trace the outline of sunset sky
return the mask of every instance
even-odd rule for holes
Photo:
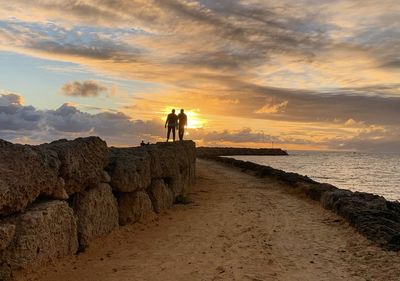
[[[62,138],[99,135],[111,145],[137,145],[142,140],[153,142],[165,139],[164,119],[172,108],[185,108],[189,119],[188,138],[196,140],[199,145],[270,147],[272,143],[285,149],[373,150],[400,151],[400,0],[394,0],[241,0],[28,0],[0,0],[0,138],[19,143],[40,143]]]

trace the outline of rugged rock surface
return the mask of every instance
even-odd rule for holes
[[[195,177],[195,160],[196,156],[195,147],[195,143],[191,141],[182,141],[184,142],[166,143],[156,143],[157,151],[157,160],[160,164],[160,173],[159,177],[163,178],[173,192],[175,197],[184,194],[190,185],[190,184],[194,183]]]
[[[134,191],[147,188],[151,182],[150,155],[144,150],[140,148],[110,148],[109,156],[109,163],[107,167],[107,170],[111,176],[111,185],[114,191],[123,192],[134,192]]]
[[[72,141],[60,140],[47,144],[41,145],[41,147],[47,150],[56,152],[61,163],[59,171],[60,176],[65,180],[65,189],[69,195],[74,193],[79,192],[91,187],[96,187],[101,180],[105,166],[107,165],[108,157],[108,151],[106,143],[98,137],[89,137],[87,138],[78,138]]]
[[[160,213],[172,207],[174,200],[174,195],[171,189],[165,184],[163,180],[158,179],[153,181],[149,189],[149,192],[150,198],[153,204],[154,209],[156,213]]]
[[[0,280],[7,280],[15,270],[33,268],[65,256],[71,255],[77,252],[79,244],[85,248],[93,238],[105,235],[117,226],[135,222],[154,217],[158,213],[171,207],[176,197],[183,195],[195,180],[195,168],[196,154],[194,142],[188,141],[169,143],[160,143],[137,148],[107,148],[105,142],[96,137],[77,138],[73,141],[61,140],[37,146],[14,144],[0,140]],[[67,204],[67,198],[72,207]]]
[[[195,143],[191,141],[181,141],[183,142],[165,143],[159,143],[138,148],[110,148],[110,161],[107,170],[111,176],[111,186],[115,192],[132,192],[146,189],[150,186],[152,179],[162,179],[166,182],[173,192],[175,197],[182,195],[195,180],[195,162],[196,156],[195,147]]]
[[[13,144],[0,139],[0,215],[6,215],[24,210],[28,204],[32,202],[42,193],[54,198],[65,199],[66,195],[64,188],[64,181],[58,175],[58,171],[61,163],[55,153],[35,146]]]
[[[4,249],[8,246],[12,239],[15,233],[15,225],[9,224],[3,224],[5,225],[0,225],[0,251]]]
[[[303,193],[312,199],[320,202],[324,208],[331,210],[343,217],[364,236],[377,243],[382,247],[389,250],[400,251],[400,203],[388,201],[380,196],[368,193],[358,192],[353,192],[349,190],[343,190],[329,184],[316,182],[305,176],[293,173],[289,173],[279,170],[249,162],[237,160],[232,158],[210,156],[206,158],[227,164],[239,168],[243,171],[261,177],[272,177]]]
[[[148,194],[144,191],[139,191],[131,193],[121,193],[118,199],[119,217],[119,221],[120,225],[125,225],[152,218],[154,217],[154,213],[152,203],[150,199]]]
[[[383,197],[369,193],[357,192],[353,192],[346,190],[338,190],[324,193],[321,199],[321,202],[324,207],[337,213],[343,217],[361,233],[368,238],[378,243],[382,246],[391,250],[400,250],[400,212],[395,208],[391,208],[391,206],[395,206],[395,202],[388,203]]]
[[[66,202],[58,201],[47,202],[36,204],[21,214],[6,219],[5,223],[7,223],[15,225],[15,234],[7,247],[2,251],[0,251],[0,259],[3,263],[3,270],[27,268],[37,267],[51,261],[67,256],[75,254],[78,248],[77,231],[76,220],[72,210]]]
[[[197,157],[223,156],[246,155],[280,155],[280,156],[284,155],[288,155],[287,152],[282,150],[278,148],[275,149],[271,148],[260,148],[256,149],[250,148],[245,148],[225,147],[199,147],[195,150],[197,150]]]
[[[116,198],[113,195],[110,185],[105,183],[100,183],[97,188],[90,189],[74,195],[72,205],[77,218],[78,237],[81,248],[84,248],[88,246],[90,241],[97,237],[103,236],[111,232],[114,228],[118,226],[118,207]]]

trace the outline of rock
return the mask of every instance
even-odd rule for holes
[[[119,219],[120,225],[124,225],[133,223],[144,220],[153,218],[155,214],[154,213],[152,203],[148,195],[145,191],[139,191],[131,193],[121,193],[118,199]]]
[[[104,141],[97,137],[89,137],[85,138],[78,138],[72,141],[60,140],[48,144],[44,144],[39,147],[47,150],[56,152],[61,163],[59,173],[65,182],[65,190],[70,195],[76,192],[81,192],[87,188],[96,187],[100,182],[103,176],[103,172],[108,160],[108,152],[106,144]]]
[[[169,188],[173,191],[175,197],[179,196],[184,194],[188,188],[191,182],[190,177],[192,173],[190,171],[190,167],[193,162],[191,162],[191,156],[188,154],[184,144],[186,142],[175,142],[173,143],[157,143],[159,161],[161,169],[161,176],[167,184]]]
[[[103,183],[110,183],[111,181],[111,176],[105,171],[103,171],[103,175],[101,181]]]
[[[329,184],[324,183],[318,184],[312,184],[309,183],[305,184],[300,184],[300,185],[307,196],[313,200],[317,201],[321,201],[320,200],[322,196],[325,192],[329,192],[334,191],[339,189],[334,186]]]
[[[7,218],[6,223],[15,224],[15,233],[13,238],[5,250],[0,251],[0,259],[3,263],[11,267],[12,270],[38,267],[57,259],[75,254],[78,248],[77,231],[76,220],[72,210],[65,201],[47,201],[49,202],[39,203],[27,209],[24,213]]]
[[[153,204],[154,209],[157,213],[161,213],[163,211],[172,207],[174,200],[174,195],[173,193],[164,182],[163,180],[154,180],[151,185],[149,189],[150,198]]]
[[[0,280],[3,281],[7,281],[12,280],[12,274],[11,267],[7,264],[4,262],[0,262]]]
[[[278,148],[274,149],[270,148],[260,148],[256,149],[252,148],[244,148],[224,147],[200,147],[196,149],[199,157],[208,157],[223,156],[246,155],[280,155],[280,156],[284,155],[288,155],[287,152],[282,150]]]
[[[56,153],[34,146],[14,144],[0,140],[0,215],[6,215],[17,212],[23,211],[27,205],[34,201],[41,193],[53,198],[65,198],[66,193],[64,187],[64,181],[58,175],[59,168],[61,164]]]
[[[111,176],[111,185],[114,191],[123,192],[133,192],[141,189],[145,189],[151,184],[150,159],[149,153],[140,148],[110,148],[110,158],[107,170]]]
[[[78,237],[81,248],[87,247],[90,241],[98,237],[103,236],[111,232],[114,228],[118,226],[118,207],[116,198],[113,196],[110,184],[102,183],[96,188],[87,190],[77,194],[74,196],[72,204],[74,211],[78,219],[77,223],[78,225]]]
[[[15,225],[9,224],[3,224],[5,225],[0,225],[0,251],[6,248],[9,244],[13,237],[15,233]]]

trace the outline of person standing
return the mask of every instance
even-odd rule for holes
[[[174,142],[175,140],[175,131],[178,124],[178,117],[175,113],[175,109],[172,109],[172,113],[168,114],[166,121],[165,126],[166,129],[168,126],[167,135],[167,143],[169,140],[171,131],[172,131],[173,139]]]
[[[181,109],[179,115],[178,114],[179,130],[179,138],[182,142],[183,139],[185,127],[187,127],[187,116],[184,112],[184,109]]]

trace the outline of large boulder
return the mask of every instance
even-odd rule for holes
[[[149,189],[149,192],[150,198],[153,204],[154,209],[157,213],[161,213],[163,211],[172,207],[174,200],[174,195],[171,189],[165,184],[163,180],[159,179],[153,181]]]
[[[91,240],[97,237],[103,236],[111,232],[114,228],[118,226],[118,207],[116,198],[113,196],[110,184],[102,183],[96,188],[87,190],[77,194],[74,196],[72,204],[73,208],[78,220],[78,235],[79,243],[82,248],[87,247]]]
[[[59,173],[65,182],[65,189],[69,195],[74,193],[83,191],[87,188],[96,187],[103,177],[104,169],[107,164],[108,158],[108,151],[106,143],[98,137],[88,137],[86,138],[78,138],[72,141],[60,140],[47,144],[41,145],[41,147],[47,150],[56,152],[61,163]]]
[[[60,201],[49,201],[42,203],[38,203],[27,209],[24,213],[5,219],[5,223],[15,225],[15,233],[5,249],[0,252],[0,259],[2,262],[1,268],[6,271],[10,268],[13,270],[19,269],[34,268],[63,257],[72,255],[76,253],[78,248],[77,230],[76,219],[71,209],[66,202]]]
[[[50,197],[57,199],[66,199],[67,195],[64,188],[64,180],[59,177],[59,168],[61,164],[56,153],[36,146],[13,144],[0,139],[0,215],[6,215],[24,210],[28,204],[32,202],[42,193]]]
[[[194,183],[195,173],[195,146],[193,141],[185,141],[184,142],[164,143],[157,143],[157,157],[160,164],[160,177],[166,182],[173,192],[175,197],[184,194],[192,183]]]
[[[110,148],[109,153],[109,164],[106,168],[111,177],[111,185],[114,191],[123,192],[133,192],[141,189],[145,189],[151,184],[151,168],[150,155],[144,150],[140,148]]]
[[[118,201],[119,215],[119,219],[120,225],[124,225],[133,223],[144,220],[153,218],[155,214],[154,213],[152,203],[148,195],[145,191],[139,191],[131,193],[123,193],[119,195]]]

